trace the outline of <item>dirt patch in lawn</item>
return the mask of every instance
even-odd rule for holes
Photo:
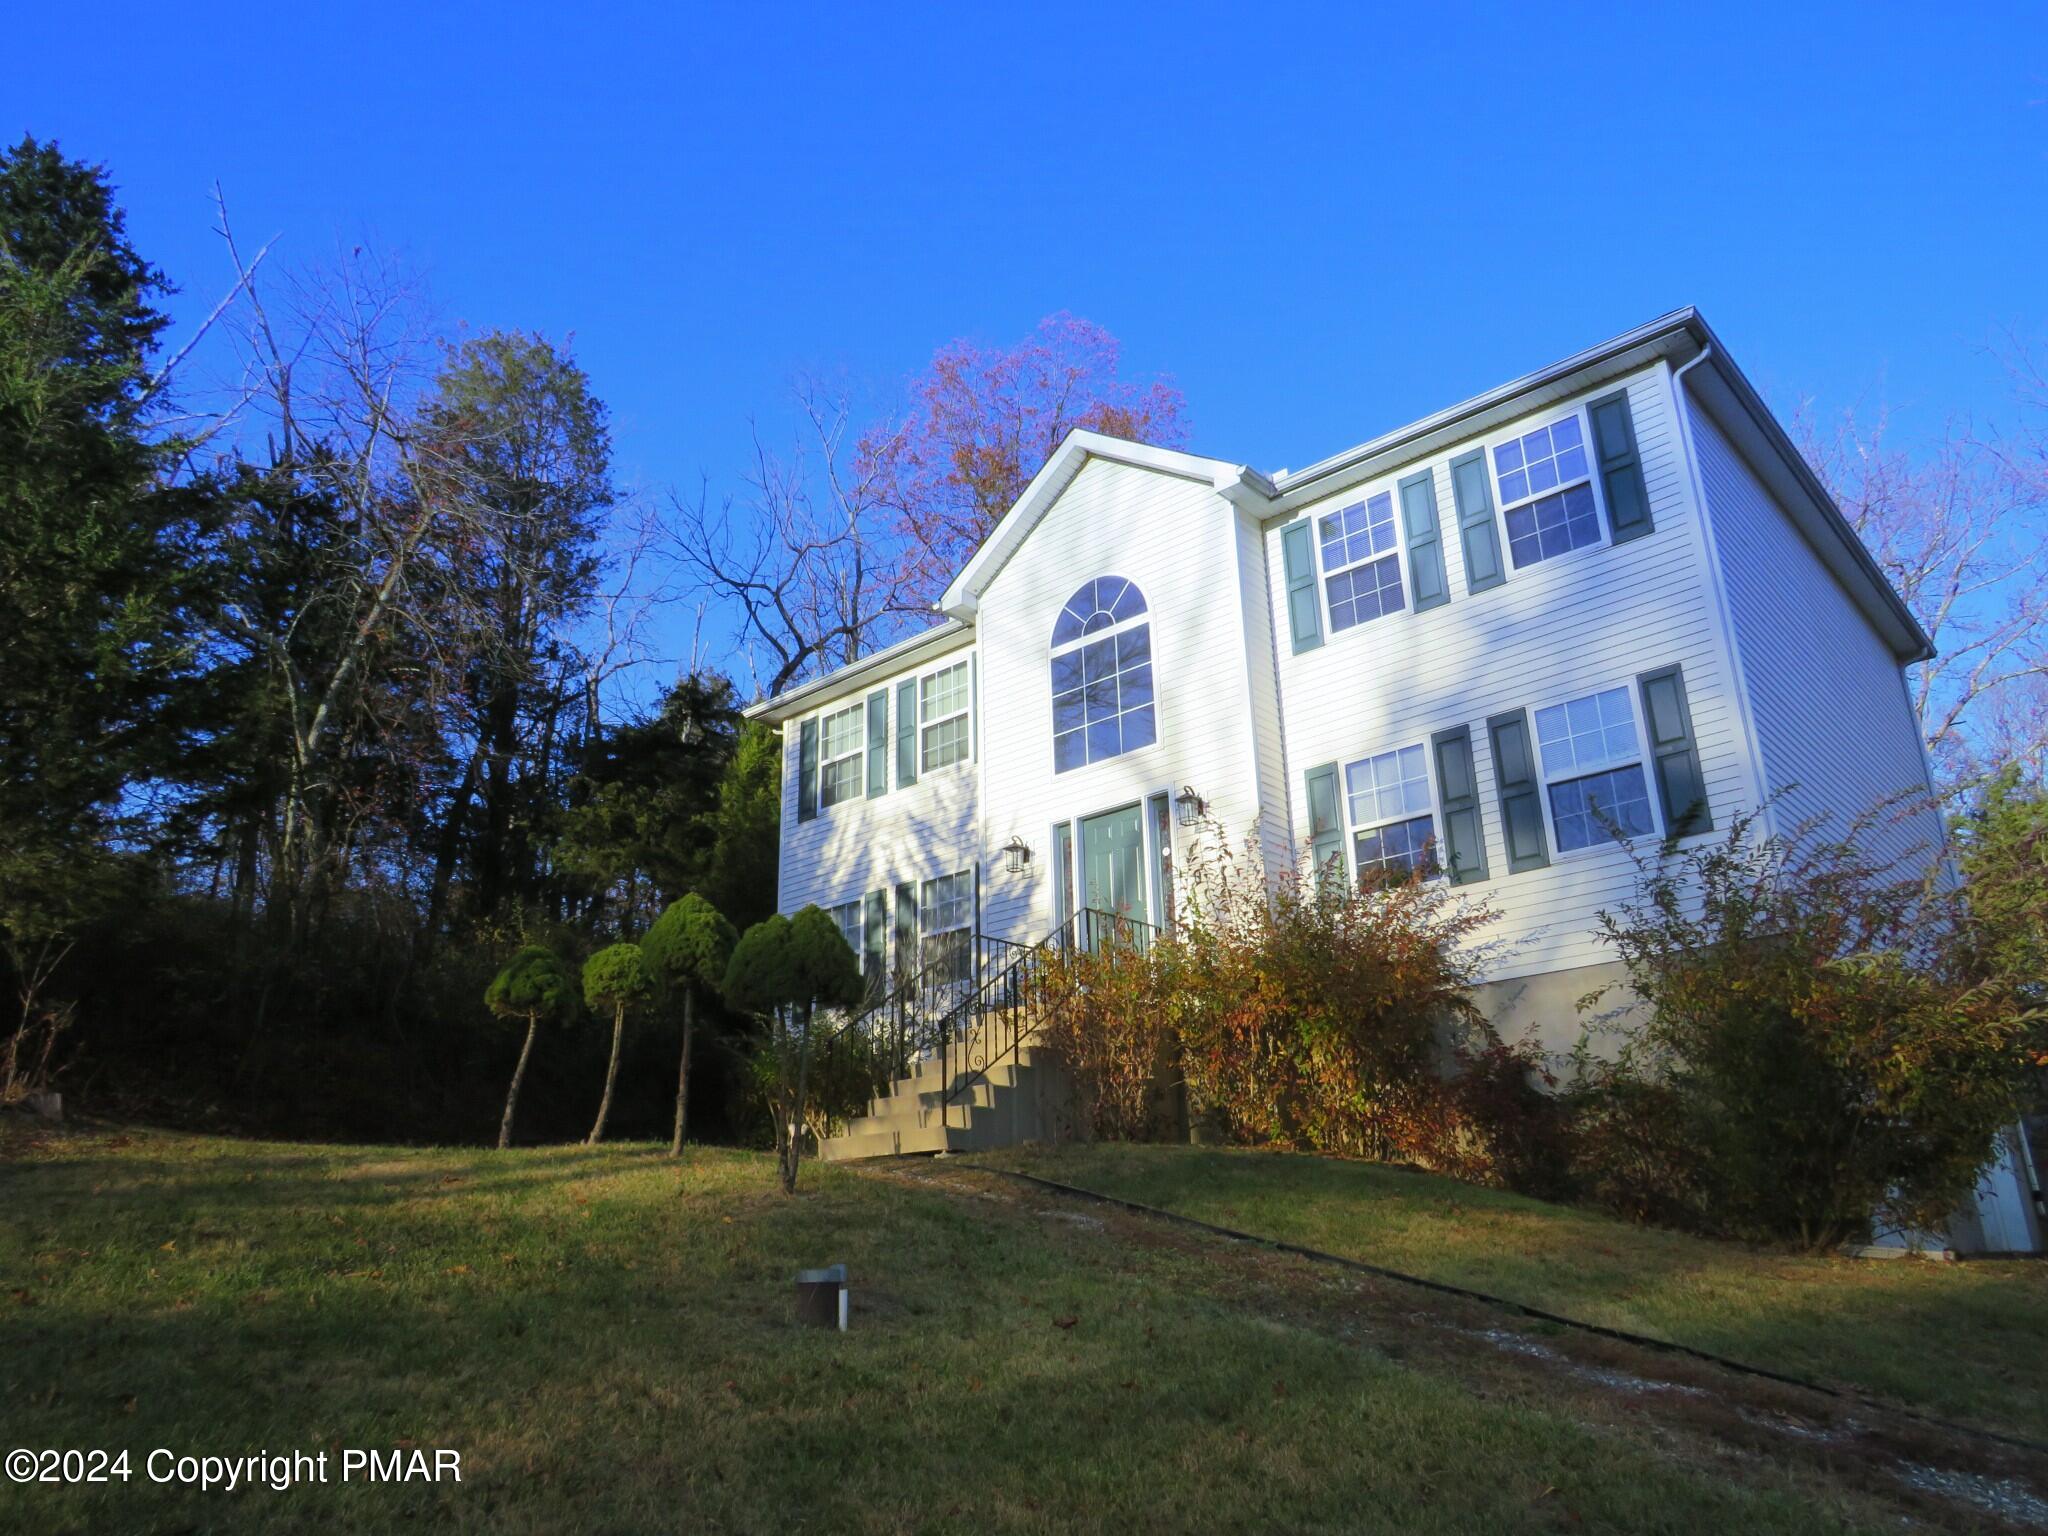
[[[907,1182],[1002,1210],[1019,1220],[1194,1259],[1188,1270],[1204,1302],[1241,1309],[1434,1374],[1449,1374],[1477,1396],[1570,1413],[1587,1424],[1654,1444],[1661,1453],[1735,1477],[1764,1466],[1792,1471],[1847,1496],[1938,1525],[2022,1531],[2048,1531],[2048,1455],[1920,1418],[1866,1396],[1781,1383],[1664,1350],[1526,1318],[1506,1309],[1209,1233],[1112,1204],[1080,1201],[1006,1176],[943,1159],[869,1164],[869,1176]]]

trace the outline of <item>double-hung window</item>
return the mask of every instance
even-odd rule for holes
[[[1576,411],[1544,426],[1493,447],[1492,454],[1512,563],[1518,569],[1600,541],[1601,534],[1581,416]]]
[[[1432,798],[1426,748],[1416,744],[1355,761],[1345,766],[1345,791],[1357,872],[1362,880],[1373,870],[1388,878],[1402,879],[1417,872],[1433,876],[1438,868]]]
[[[856,957],[862,956],[864,931],[863,918],[864,904],[861,899],[856,900],[826,909]]]
[[[1611,839],[1650,835],[1656,827],[1631,691],[1623,685],[1534,712],[1541,767],[1556,845],[1560,852],[1593,846]]]
[[[863,758],[866,744],[864,737],[864,705],[858,704],[825,717],[822,726],[822,761],[819,804],[823,808],[864,794]]]
[[[1383,491],[1363,502],[1322,516],[1318,521],[1318,537],[1332,632],[1338,632],[1405,607],[1392,494]]]
[[[921,960],[934,980],[961,983],[970,980],[973,913],[973,873],[969,869],[922,882],[920,896],[919,919],[921,939]]]
[[[968,662],[964,659],[920,678],[920,771],[926,773],[966,760],[970,753],[970,724],[969,717],[970,683]]]

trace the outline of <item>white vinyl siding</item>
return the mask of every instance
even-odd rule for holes
[[[981,596],[978,623],[985,708],[982,735],[984,928],[1019,942],[1044,937],[1057,923],[1050,843],[1056,825],[1191,787],[1236,844],[1261,823],[1262,773],[1256,762],[1243,572],[1256,566],[1256,551],[1238,548],[1238,518],[1208,481],[1093,458],[1083,464]],[[1055,622],[1083,582],[1102,575],[1122,577],[1143,593],[1150,636],[1155,736],[1148,744],[1062,772],[1054,772],[1054,694],[1047,680]],[[1007,874],[998,851],[1014,834],[1036,855],[1020,875]],[[1183,847],[1188,834],[1175,827],[1173,837]]]
[[[1501,917],[1485,935],[1506,945],[1485,979],[1507,979],[1614,960],[1598,933],[1597,912],[1627,899],[1635,885],[1628,849],[1608,843],[1553,860],[1548,867],[1509,874],[1486,723],[1490,716],[1600,691],[1655,667],[1683,665],[1705,784],[1718,827],[1747,798],[1748,757],[1723,652],[1717,606],[1667,401],[1666,372],[1656,364],[1625,381],[1656,532],[1617,546],[1601,546],[1517,569],[1510,566],[1504,583],[1474,595],[1467,590],[1460,538],[1442,541],[1451,601],[1418,614],[1410,608],[1296,655],[1282,645],[1277,656],[1292,809],[1290,843],[1299,849],[1308,835],[1300,774],[1317,763],[1343,763],[1462,724],[1472,728],[1474,778],[1490,878],[1459,891],[1492,902]],[[1459,455],[1504,441],[1623,386],[1609,380],[1531,412],[1527,420],[1440,449],[1301,509],[1310,515],[1352,504],[1423,469],[1430,470],[1448,529],[1453,501],[1448,464]],[[1285,605],[1277,518],[1267,525],[1270,602]],[[1557,1021],[1568,1042],[1571,1020]]]
[[[797,819],[800,719],[782,725],[785,762],[777,907],[789,915],[812,903],[828,910],[878,891],[889,891],[892,924],[895,885],[908,882],[915,889],[923,880],[971,866],[977,855],[978,776],[963,766],[905,785],[892,784],[888,794],[844,800],[813,819]],[[918,666],[906,665],[901,671],[860,681],[858,695],[889,689],[894,736],[895,685],[936,669],[927,658]],[[973,653],[970,635],[942,659],[941,667],[968,660]],[[846,709],[849,698],[825,704],[807,718],[817,721]]]
[[[1268,871],[1286,870],[1296,862],[1291,844],[1290,796],[1279,690],[1277,650],[1285,641],[1276,631],[1276,615],[1270,604],[1265,540],[1258,519],[1240,510],[1236,518],[1239,601],[1245,622],[1245,666],[1252,717],[1247,770],[1255,787],[1256,818],[1262,858]],[[1285,624],[1284,609],[1277,622]]]
[[[1740,649],[1768,794],[1775,796],[1774,821],[1783,834],[1818,818],[1835,837],[1847,833],[1850,820],[1882,800],[1927,788],[1919,734],[1896,657],[1706,412],[1694,408],[1691,419],[1737,645]],[[1937,815],[1924,811],[1871,828],[1871,845],[1882,857],[1897,858],[1940,848],[1943,832]]]

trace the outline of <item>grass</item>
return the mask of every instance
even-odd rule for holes
[[[0,1488],[0,1529],[43,1533],[155,1531],[713,1531],[1834,1530],[1870,1513],[1858,1496],[1763,1465],[1701,1465],[1624,1423],[1586,1424],[1540,1398],[1483,1397],[1454,1378],[1261,1313],[1187,1250],[1117,1240],[1098,1225],[840,1168],[807,1166],[799,1198],[780,1197],[766,1156],[700,1148],[674,1164],[643,1145],[494,1152],[257,1145],[133,1132],[77,1134],[0,1146],[0,1446],[104,1447],[214,1454],[404,1445],[461,1451],[463,1483],[202,1492],[173,1485]],[[795,1268],[839,1259],[851,1266],[855,1328],[844,1336],[794,1326],[789,1281]],[[1189,1159],[1185,1167],[1264,1176],[1279,1163]],[[1140,1156],[1126,1167],[1165,1176],[1169,1161]]]
[[[2048,1335],[2048,1265],[2036,1262],[1945,1263],[1795,1256],[1630,1225],[1593,1211],[1544,1203],[1409,1170],[1309,1156],[1253,1151],[1097,1144],[1050,1151],[1029,1149],[991,1156],[991,1162],[1240,1229],[1486,1292],[1581,1319],[1686,1344],[1777,1370],[1866,1389],[1921,1410],[2048,1442],[2048,1377],[2042,1346]]]

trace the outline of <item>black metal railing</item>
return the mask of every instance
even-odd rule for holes
[[[832,1083],[841,1102],[856,1094],[868,1101],[884,1098],[922,1062],[936,1059],[944,1089],[938,1108],[943,1123],[958,1100],[997,1066],[1015,1055],[1042,1022],[1051,969],[1076,952],[1096,952],[1113,943],[1146,948],[1154,931],[1150,925],[1109,911],[1081,909],[1046,938],[1028,945],[986,934],[963,934],[963,940],[913,973],[899,976],[882,997],[845,1021],[814,1047],[813,1074],[820,1087]],[[852,1121],[868,1113],[865,1102]]]
[[[986,1079],[989,1072],[1015,1056],[1044,1023],[1053,973],[1075,953],[1096,953],[1115,944],[1145,950],[1156,932],[1152,925],[1114,912],[1084,907],[1038,944],[1021,946],[1004,969],[989,975],[976,995],[967,1001],[942,1035],[937,1048],[945,1090],[939,1106],[942,1122],[949,1119],[956,1102]]]
[[[936,1052],[962,1007],[981,992],[986,977],[1008,968],[1013,954],[1027,947],[995,936],[959,930],[959,942],[938,945],[927,939],[927,948],[941,950],[915,972],[899,972],[880,997],[839,1024],[813,1047],[813,1071],[818,1081],[841,1099],[865,1087],[865,1098],[881,1097],[920,1060]]]

